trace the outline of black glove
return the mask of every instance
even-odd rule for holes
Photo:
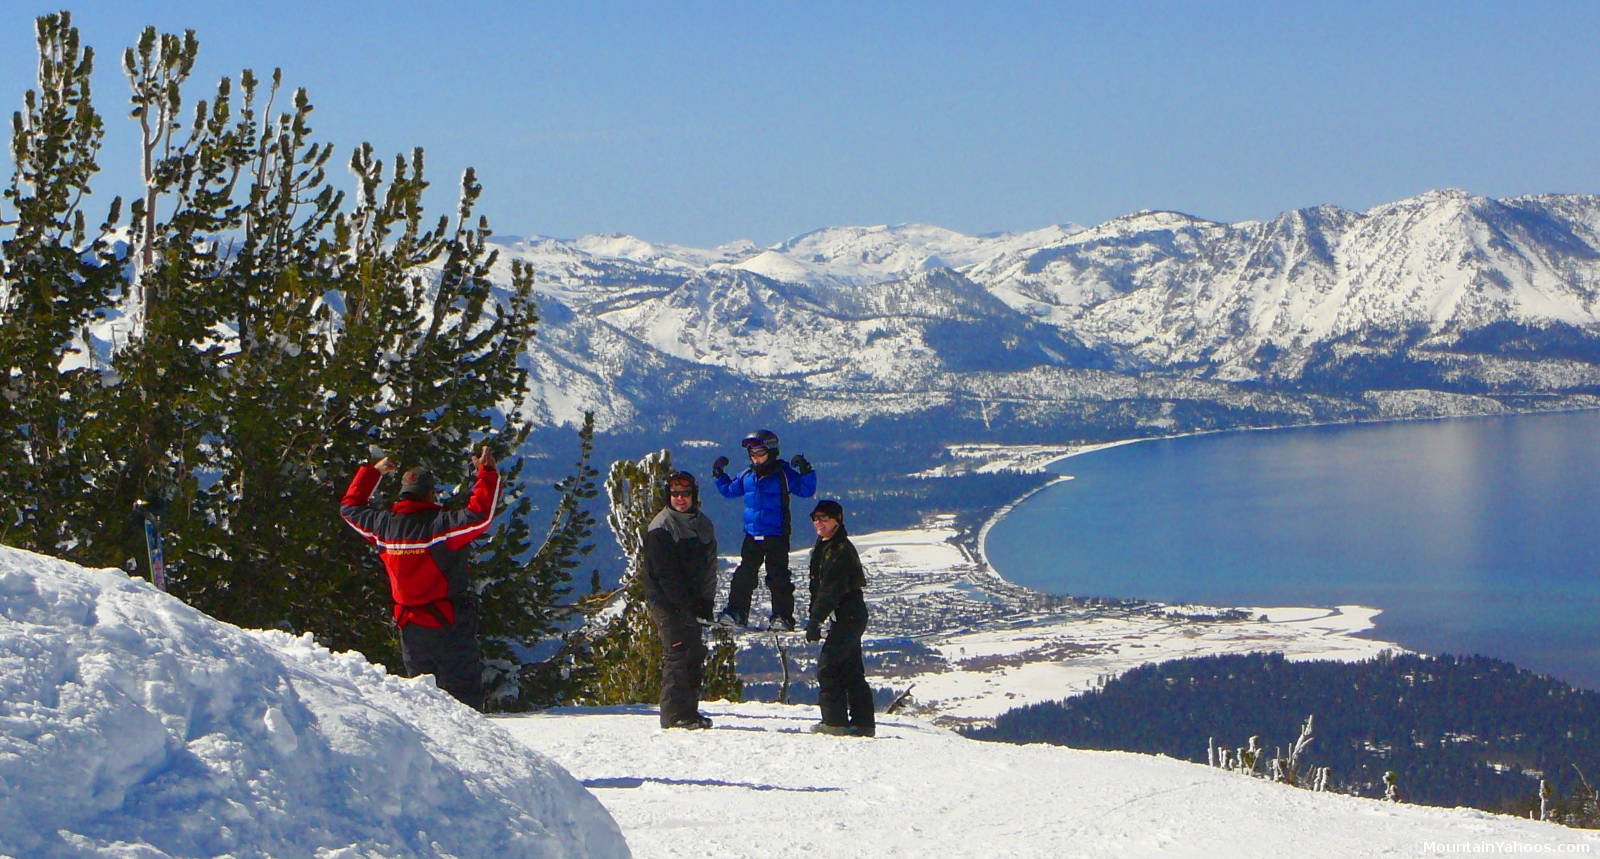
[[[809,621],[806,626],[805,633],[805,639],[809,642],[816,642],[822,640],[822,634],[820,624],[815,621]]]
[[[712,599],[702,599],[697,602],[696,609],[696,614],[698,618],[708,621],[712,620],[714,604]]]
[[[725,456],[720,456],[712,463],[712,474],[714,478],[721,478],[725,476],[725,467],[729,464],[730,460]]]
[[[812,466],[803,454],[797,454],[790,460],[791,464],[799,474],[803,475],[809,473],[813,470]]]

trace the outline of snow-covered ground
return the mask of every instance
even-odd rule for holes
[[[622,856],[628,853],[617,826],[593,796],[552,760],[525,747],[433,686],[431,678],[400,680],[353,653],[333,654],[308,639],[226,625],[117,570],[90,570],[32,553],[0,546],[0,855],[23,857],[317,857],[333,859],[396,857]]]
[[[597,795],[622,827],[635,856],[644,857],[1081,857],[1369,857],[1501,852],[1588,854],[1600,852],[1600,834],[1466,809],[1441,809],[1312,792],[1162,757],[971,741],[917,718],[881,717],[875,740],[810,735],[815,707],[710,702],[702,708],[716,723],[709,732],[662,731],[647,708],[560,711],[494,720],[522,741],[564,765]]]
[[[1362,856],[1489,852],[1593,852],[1600,834],[1466,810],[1435,809],[1302,791],[1160,757],[974,742],[917,717],[884,716],[875,740],[810,735],[814,707],[707,702],[713,730],[663,732],[649,707],[571,710],[485,719],[439,692],[428,679],[398,679],[352,654],[332,654],[305,638],[243,630],[213,620],[117,570],[89,570],[32,553],[0,547],[0,855],[11,857],[320,857],[696,856]],[[875,552],[893,546],[915,555],[904,540],[863,539]]]
[[[921,478],[938,478],[966,475],[1010,472],[1019,473],[1036,473],[1044,471],[1047,466],[1061,459],[1104,449],[1147,440],[1141,438],[1110,442],[1073,445],[1035,445],[980,443],[947,445],[946,452],[956,460],[910,475]]]
[[[949,671],[912,675],[901,682],[915,685],[914,695],[946,721],[988,721],[1011,708],[1070,697],[1144,664],[1186,657],[1262,651],[1282,652],[1292,659],[1365,660],[1385,650],[1402,650],[1395,645],[1353,636],[1371,627],[1376,610],[1355,606],[1343,606],[1331,609],[1244,609],[1254,620],[1232,621],[1196,616],[1177,617],[1154,613],[1094,616],[1019,622],[1011,626],[939,637],[931,643],[953,666]]]

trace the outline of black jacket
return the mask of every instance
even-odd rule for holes
[[[709,618],[716,591],[717,547],[712,523],[696,509],[691,514],[695,519],[693,532],[673,527],[670,508],[662,511],[652,521],[645,537],[641,567],[642,587],[648,600],[669,608]]]
[[[849,538],[842,522],[831,539],[817,541],[810,555],[810,588],[811,598],[808,616],[811,622],[820,624],[847,602],[863,601],[862,591],[865,585],[864,571],[856,549]]]

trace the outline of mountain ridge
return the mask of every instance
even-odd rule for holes
[[[743,240],[701,250],[618,235],[497,240],[504,272],[513,258],[532,264],[550,319],[580,317],[628,335],[644,349],[727,374],[730,394],[762,400],[774,380],[799,380],[807,391],[926,393],[941,374],[1016,373],[1049,366],[1064,372],[1107,369],[1143,380],[1172,376],[1290,392],[1359,398],[1371,390],[1410,390],[1489,396],[1586,397],[1600,392],[1600,196],[1544,194],[1496,199],[1444,188],[1358,212],[1329,204],[1290,210],[1267,220],[1221,223],[1174,211],[1144,210],[1088,227],[1060,225],[994,236],[972,236],[929,224],[824,227],[765,248]],[[603,351],[568,354],[569,370],[590,363],[588,385],[563,390],[538,355],[533,360],[542,390],[576,402],[607,388],[603,368],[619,358]],[[656,413],[662,406],[612,386],[607,396],[624,397],[630,414]],[[1352,404],[1349,417],[1369,416]]]

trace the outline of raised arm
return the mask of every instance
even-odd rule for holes
[[[817,487],[817,473],[808,467],[804,472],[797,470],[787,463],[781,464],[785,471],[789,484],[790,492],[794,495],[802,497],[814,497]]]
[[[496,461],[488,446],[484,446],[479,454],[471,459],[477,470],[475,482],[465,509],[451,512],[443,516],[448,528],[444,535],[447,548],[460,549],[489,530],[496,512],[499,490],[499,475],[496,467]]]
[[[348,524],[370,542],[376,543],[377,539],[373,520],[383,513],[368,506],[372,493],[383,476],[395,470],[396,465],[386,456],[372,464],[359,466],[341,501],[341,516]]]

